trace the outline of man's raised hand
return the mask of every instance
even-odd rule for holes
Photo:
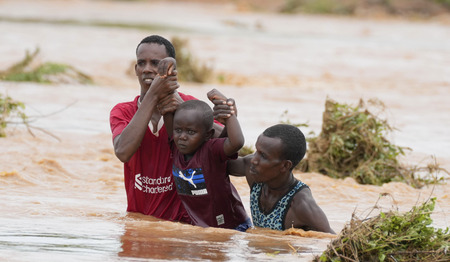
[[[237,116],[237,111],[235,103],[235,100],[232,98],[228,98],[221,93],[216,89],[213,89],[207,93],[208,98],[214,105],[213,111],[214,115],[214,118],[218,121],[223,124],[225,123],[225,119],[229,118],[233,114]]]
[[[176,61],[174,58],[170,57],[167,57],[159,61],[157,72],[158,70],[158,75],[162,78],[166,78],[167,76],[176,75]]]

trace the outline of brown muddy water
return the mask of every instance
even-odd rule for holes
[[[237,101],[239,117],[248,145],[253,145],[258,135],[267,127],[287,118],[294,123],[308,123],[305,133],[320,131],[322,114],[326,97],[356,105],[359,99],[378,98],[386,104],[387,110],[383,114],[396,129],[390,136],[393,143],[413,149],[402,159],[407,164],[424,165],[433,155],[444,168],[450,170],[450,138],[447,131],[450,126],[450,27],[433,22],[378,21],[306,16],[285,16],[236,12],[230,5],[223,6],[190,4],[105,1],[9,1],[0,1],[0,17],[9,19],[0,20],[0,70],[21,59],[26,51],[39,46],[41,50],[40,60],[70,64],[94,77],[97,84],[88,86],[71,83],[52,85],[26,83],[0,82],[0,92],[27,104],[26,112],[33,118],[32,125],[45,130],[31,129],[33,136],[21,125],[9,125],[7,137],[0,140],[0,261],[309,261],[324,250],[334,236],[322,233],[297,231],[279,232],[257,229],[244,233],[229,230],[197,227],[159,220],[146,216],[125,212],[126,202],[121,164],[114,156],[109,128],[109,111],[117,103],[133,99],[139,92],[137,81],[126,73],[134,57],[135,46],[146,35],[156,33],[167,37],[178,36],[188,38],[193,54],[227,76],[226,84],[197,84],[181,83],[181,91],[205,100],[207,91],[216,88]],[[351,179],[337,180],[313,173],[295,173],[297,177],[309,185],[316,200],[326,214],[334,231],[339,232],[350,219],[353,212],[361,217],[379,214],[379,209],[370,213],[381,193],[390,193],[378,203],[382,210],[395,209],[405,211],[431,197],[438,197],[433,217],[435,227],[449,227],[450,204],[448,184],[415,189],[401,183],[391,183],[380,186],[359,185]],[[185,28],[181,30],[144,31],[135,29],[106,28],[72,24],[30,23],[11,20],[29,17],[45,19],[101,20],[134,23],[157,23]],[[249,212],[249,189],[244,179],[232,178],[234,184]]]

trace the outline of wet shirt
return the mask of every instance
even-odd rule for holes
[[[237,153],[231,157],[226,156],[223,149],[225,138],[218,138],[208,140],[196,151],[194,155],[189,161],[185,161],[184,157],[172,142],[174,162],[173,160],[173,175],[178,193],[194,225],[205,227],[216,227],[234,229],[248,219],[248,216],[241,201],[239,194],[231,182],[226,171],[227,160],[237,158]]]
[[[190,219],[179,198],[176,192],[175,186],[172,175],[172,160],[170,156],[170,147],[168,141],[168,135],[164,125],[157,136],[151,132],[150,128],[147,129],[140,146],[128,162],[124,163],[124,180],[127,197],[127,211],[134,212],[138,212],[146,215],[150,215],[167,220],[176,221],[180,221],[190,223]],[[132,101],[118,104],[111,110],[110,117],[110,122],[113,138],[122,133],[123,129],[128,125],[138,109],[138,103],[139,95]],[[181,98],[186,101],[196,98],[179,93]]]
[[[292,200],[295,194],[305,187],[308,186],[299,180],[288,193],[278,200],[272,210],[267,214],[265,214],[261,211],[259,199],[260,199],[263,183],[256,183],[252,186],[250,196],[250,201],[251,213],[254,226],[262,227],[277,230],[285,230],[284,225],[286,214]]]

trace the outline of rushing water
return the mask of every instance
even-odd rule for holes
[[[205,229],[173,222],[162,221],[143,215],[125,212],[125,196],[120,164],[114,157],[111,150],[101,147],[109,147],[109,135],[72,135],[68,138],[61,137],[61,143],[50,137],[34,138],[24,131],[17,130],[6,141],[2,140],[1,148],[2,168],[0,175],[1,202],[0,237],[0,259],[7,261],[127,261],[142,258],[173,260],[216,260],[239,261],[250,259],[262,259],[272,256],[281,260],[293,257],[309,257],[323,249],[330,236],[316,233],[317,238],[306,239],[296,236],[262,230],[253,230],[247,234],[231,230],[209,228]],[[241,191],[244,201],[248,201],[247,187],[244,180],[238,179],[234,182]],[[79,141],[83,141],[83,146],[79,148]],[[21,150],[25,143],[27,150]]]
[[[0,176],[0,261],[137,261],[151,259],[190,261],[254,261],[272,260],[279,261],[299,260],[309,261],[325,249],[332,237],[328,234],[300,231],[280,232],[258,229],[243,233],[232,230],[205,228],[158,220],[148,216],[125,212],[126,202],[121,163],[114,157],[110,134],[101,130],[109,111],[109,101],[90,104],[87,109],[99,112],[89,115],[78,114],[83,104],[75,104],[69,109],[48,118],[45,126],[57,139],[38,130],[34,130],[35,138],[20,126],[9,128],[8,137],[0,139],[0,157],[1,161]],[[297,177],[309,185],[317,202],[326,213],[333,229],[338,233],[350,219],[353,212],[362,217],[367,216],[381,193],[389,193],[392,197],[385,197],[377,204],[384,210],[394,208],[404,211],[432,196],[437,196],[438,200],[434,214],[435,226],[448,227],[448,211],[450,206],[448,185],[415,189],[401,183],[391,183],[380,186],[359,185],[350,179],[337,180],[313,173],[296,173]],[[57,88],[62,88],[75,94],[72,98],[90,100],[98,93],[96,88],[76,93],[82,86],[41,86],[30,84],[16,84],[10,83],[5,85],[8,91],[21,97],[36,107],[42,106],[54,99]],[[244,178],[232,178],[248,212],[249,208],[249,188]],[[25,95],[33,89],[48,94],[48,101],[42,100],[33,103],[34,95]],[[67,125],[79,126],[69,132],[63,127]],[[203,93],[203,88],[190,87],[194,92]],[[98,121],[99,125],[86,129],[93,121]],[[105,91],[118,91],[110,88],[101,88]],[[130,90],[118,92],[126,96]],[[51,121],[52,117],[60,120]]]
[[[246,233],[214,228],[203,228],[155,219],[151,217],[125,212],[126,206],[122,165],[114,156],[108,122],[109,111],[116,103],[133,99],[138,93],[137,82],[125,75],[131,61],[136,43],[149,33],[143,31],[69,25],[35,24],[1,21],[0,26],[1,36],[0,55],[5,63],[0,65],[2,70],[22,57],[25,51],[40,45],[43,59],[71,64],[93,75],[100,84],[92,86],[68,85],[48,85],[0,82],[0,94],[7,94],[27,105],[27,114],[33,117],[32,125],[42,129],[31,128],[32,135],[22,126],[10,125],[7,138],[0,138],[0,261],[137,261],[160,260],[189,261],[291,261],[309,261],[324,250],[333,235],[297,230],[282,232],[254,229]],[[323,108],[327,95],[339,101],[355,103],[360,99],[379,98],[388,106],[386,116],[397,129],[392,137],[396,143],[414,150],[403,159],[407,163],[424,165],[431,154],[446,168],[450,169],[450,139],[447,131],[450,124],[449,83],[450,47],[447,43],[450,28],[437,24],[388,21],[366,21],[295,16],[246,15],[215,9],[217,17],[208,9],[174,5],[158,5],[151,18],[142,12],[148,3],[129,4],[100,1],[47,1],[43,4],[24,0],[0,2],[0,15],[85,19],[100,16],[108,21],[118,19],[135,22],[164,20],[166,11],[184,18],[171,23],[193,27],[193,31],[179,34],[189,38],[195,54],[203,59],[212,61],[217,69],[234,74],[237,80],[227,85],[209,84],[204,85],[182,84],[182,91],[206,100],[206,91],[216,88],[237,101],[239,117],[246,139],[246,145],[253,145],[257,137],[266,127],[278,123],[285,110],[291,123],[309,123],[304,132],[320,132]],[[314,197],[326,214],[333,229],[338,233],[350,219],[353,212],[362,217],[378,214],[378,209],[370,213],[381,193],[389,193],[377,203],[382,210],[395,209],[406,211],[432,196],[438,197],[433,217],[436,227],[448,227],[450,205],[448,185],[415,189],[401,183],[391,183],[380,186],[359,185],[351,179],[337,180],[313,173],[295,173],[297,177],[310,186]],[[231,178],[249,212],[249,188],[244,178]],[[228,28],[222,20],[236,20],[247,26]],[[260,23],[266,31],[253,30],[254,23]],[[259,76],[239,80],[242,75]],[[287,22],[298,27],[286,27]]]

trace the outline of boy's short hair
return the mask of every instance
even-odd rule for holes
[[[282,124],[277,124],[266,129],[263,133],[263,135],[268,137],[275,138],[280,138],[282,142],[283,148],[282,153],[282,157],[287,160],[289,160],[293,163],[292,169],[302,160],[306,152],[306,140],[304,134],[300,130],[300,129],[292,125]]]
[[[177,111],[182,110],[194,110],[198,111],[202,113],[202,123],[206,130],[208,131],[212,129],[213,127],[214,119],[213,112],[211,108],[206,102],[199,100],[189,100],[184,102],[178,106]]]
[[[136,55],[138,51],[140,45],[145,43],[148,44],[155,43],[160,45],[164,45],[166,49],[166,51],[169,57],[176,58],[176,54],[175,49],[171,42],[163,37],[162,37],[158,35],[150,35],[152,36],[148,36],[141,40],[141,41],[136,48]]]

